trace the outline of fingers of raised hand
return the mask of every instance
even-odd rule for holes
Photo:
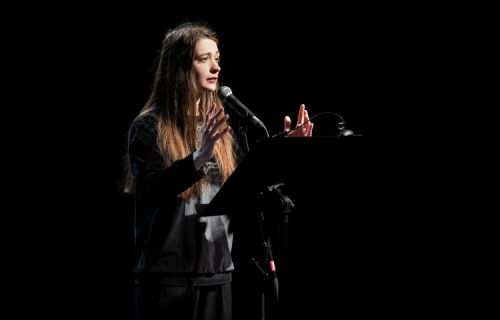
[[[305,123],[302,127],[303,131],[305,136],[307,136],[310,130],[311,123],[308,121],[310,120],[308,114],[308,113],[305,109],[304,111],[304,121]]]
[[[215,139],[218,139],[228,132],[229,132],[230,128],[231,130],[230,126],[227,126],[227,127],[220,131],[216,134],[214,136]]]
[[[209,109],[208,112],[208,114],[212,114],[214,112],[216,105],[216,103],[213,103]]]
[[[214,131],[218,131],[221,125],[227,121],[229,117],[229,115],[225,114],[227,115],[225,115],[214,124]]]
[[[218,140],[231,129],[230,126],[228,126],[222,130],[214,130],[211,132],[207,134],[209,135],[207,138],[207,144],[212,146],[213,147]]]
[[[284,124],[285,128],[284,132],[285,131],[290,131],[291,129],[291,120],[289,116],[285,116]]]
[[[308,111],[304,109],[303,114],[303,120],[302,124],[298,124],[298,125],[302,125],[298,134],[301,136],[310,137],[312,134],[313,123],[310,122],[310,117],[309,119]]]
[[[218,120],[217,119],[218,116],[223,112],[223,108],[221,108],[213,115],[207,123],[207,125],[205,133],[209,135],[211,137],[215,136],[218,132],[221,125],[227,121],[229,117],[227,114]]]
[[[307,136],[310,136],[308,137],[312,136],[312,131],[314,124],[312,123],[310,123],[310,125],[308,129]]]
[[[299,112],[297,123],[297,126],[302,124],[304,122],[305,106],[303,103],[300,107]]]
[[[211,118],[212,116],[213,118],[213,113],[215,109],[216,104],[214,102],[209,109],[205,116],[205,123],[208,123]]]

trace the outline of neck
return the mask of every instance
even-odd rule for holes
[[[199,105],[201,98],[201,97],[197,100],[196,105],[196,116],[199,116]]]

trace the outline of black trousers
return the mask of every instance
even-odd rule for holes
[[[221,284],[223,285],[188,287],[135,285],[135,293],[134,318],[137,320],[201,320],[232,320],[232,296],[231,283]]]

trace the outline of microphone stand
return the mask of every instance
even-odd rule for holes
[[[268,266],[264,269],[258,264],[262,261],[256,261],[253,257],[251,260],[262,276],[261,287],[261,320],[271,319],[274,320],[277,310],[279,301],[279,289],[278,278],[271,247],[271,242],[268,230],[264,231],[263,223],[266,219],[264,218],[265,212],[258,209],[259,228],[261,232],[262,241],[261,245],[262,253],[264,264]],[[270,280],[273,280],[274,293],[271,307],[265,306],[268,299],[266,296]],[[273,315],[270,317],[265,316],[269,312]],[[265,271],[269,269],[269,273]]]
[[[295,206],[284,190],[285,185],[282,183],[276,185],[268,186],[265,191],[256,196],[256,201],[258,216],[260,233],[262,240],[260,248],[262,256],[258,261],[252,257],[251,260],[259,273],[262,275],[261,288],[261,304],[262,320],[270,319],[273,320],[287,320],[287,256],[288,246],[287,242],[288,234],[288,218],[292,210]],[[277,222],[276,228],[278,244],[278,250],[279,258],[277,262],[282,266],[281,277],[278,277],[277,271],[271,245],[270,217],[273,217],[273,222]],[[259,266],[259,262],[263,262],[265,267]],[[272,293],[268,298],[265,293]],[[281,287],[279,284],[279,279],[282,283]],[[270,292],[271,286],[274,292]]]
[[[272,277],[275,291],[274,296],[277,309],[273,309],[273,315],[277,316],[279,320],[287,320],[287,280],[288,276],[287,272],[288,248],[288,229],[289,215],[295,206],[285,191],[286,184],[280,182],[279,184],[268,186],[266,191],[261,193],[257,201],[258,205],[267,212],[277,218],[277,229],[278,251],[279,257],[278,261],[281,265],[281,277],[278,277],[271,249],[270,237],[268,236],[267,243],[263,243],[263,247],[267,250],[266,261],[268,260],[267,256],[269,255],[269,266],[270,272],[266,273],[266,277]],[[278,278],[282,279],[282,285],[279,287]],[[261,214],[259,219],[264,220],[263,214]]]
[[[243,138],[243,141],[245,154],[248,154],[249,150],[249,146],[247,137],[248,127],[246,123],[241,118],[241,116],[238,116],[238,122],[239,132]]]
[[[266,263],[269,255],[270,260],[269,265],[270,273],[268,273],[259,266],[259,261],[257,261],[253,258],[250,259],[257,270],[262,275],[261,292],[261,314],[262,320],[266,320],[266,297],[265,293],[267,288],[266,285],[271,276],[273,281],[275,292],[275,301],[279,302],[279,287],[277,274],[271,249],[271,241],[268,235],[266,242],[263,228],[264,220],[264,212],[258,209],[257,215],[258,215],[260,231],[261,231],[262,241],[261,245],[264,250],[264,260]],[[248,126],[242,117],[238,115],[238,122],[239,132],[243,138],[243,143],[245,154],[250,153],[247,135],[248,130]]]

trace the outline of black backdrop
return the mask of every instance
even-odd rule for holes
[[[42,40],[43,47],[49,51],[44,68],[54,78],[43,104],[55,111],[54,120],[47,127],[44,153],[57,152],[57,156],[49,158],[51,172],[56,172],[57,188],[46,191],[51,195],[44,198],[53,214],[35,219],[51,227],[43,230],[48,243],[40,255],[51,263],[42,263],[42,269],[50,272],[44,281],[58,287],[57,308],[49,303],[43,305],[54,313],[92,315],[114,319],[132,319],[133,216],[132,199],[120,195],[119,186],[128,125],[147,99],[153,78],[153,63],[165,32],[184,19],[208,21],[221,36],[222,69],[219,83],[230,87],[235,95],[263,121],[271,135],[283,130],[283,117],[288,114],[296,124],[299,105],[304,103],[311,116],[324,112],[335,112],[343,117],[348,129],[362,135],[366,146],[365,160],[370,176],[365,193],[351,200],[352,208],[344,204],[343,216],[354,215],[348,225],[342,226],[331,203],[316,203],[290,226],[292,234],[301,233],[301,253],[293,254],[291,263],[304,272],[296,274],[289,284],[297,296],[291,312],[340,314],[346,312],[384,315],[418,313],[423,304],[417,284],[426,267],[419,257],[414,241],[425,241],[425,235],[409,240],[419,224],[415,214],[418,204],[405,202],[406,190],[399,183],[400,174],[391,174],[394,168],[401,171],[399,150],[409,111],[417,110],[431,88],[421,81],[428,67],[430,52],[436,52],[436,39],[427,35],[433,16],[422,17],[416,9],[369,6],[302,8],[221,8],[211,3],[157,7],[75,8],[56,18],[45,21],[47,39]],[[235,290],[239,295],[236,307],[259,317],[259,307],[251,281],[245,281],[246,268],[242,268]],[[334,117],[326,115],[315,118],[314,135],[332,135]],[[262,133],[250,127],[249,136],[250,146],[263,137]],[[300,157],[308,157],[298,151],[289,153],[289,161],[300,161]],[[311,185],[329,185],[320,177],[311,177]],[[298,165],[297,174],[307,175],[309,170]],[[318,267],[308,269],[312,255]],[[359,212],[372,216],[365,221]],[[345,237],[332,237],[335,231]]]

